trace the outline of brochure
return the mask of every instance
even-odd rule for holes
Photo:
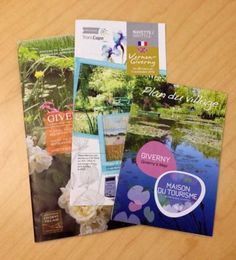
[[[112,210],[108,207],[78,207],[69,205],[71,183],[70,178],[72,130],[73,69],[74,65],[74,36],[63,36],[44,39],[18,42],[18,53],[24,114],[24,119],[28,157],[29,173],[34,229],[34,236],[36,242],[59,238],[99,232],[117,227],[128,226],[122,222],[116,225],[112,223],[108,223]],[[111,186],[112,181],[107,180],[107,187]]]
[[[165,24],[135,23],[114,21],[78,20],[76,23],[75,42],[75,65],[74,88],[74,117],[72,147],[71,188],[70,197],[70,206],[109,206],[112,210],[120,168],[130,107],[132,100],[132,93],[139,75],[166,75],[165,34]]]
[[[140,77],[140,84],[136,84],[134,91],[133,98],[119,179],[112,217],[113,220],[136,224],[141,224],[211,236],[213,232],[213,228],[221,148],[227,96],[222,92],[190,87],[168,83],[164,77]]]
[[[21,81],[22,98],[23,102],[25,130],[28,158],[29,176],[30,182],[34,229],[35,242],[70,236],[77,235],[79,230],[75,220],[70,214],[60,207],[61,203],[69,204],[61,195],[64,190],[64,186],[68,183],[70,176],[71,152],[72,110],[72,93],[74,42],[74,36],[63,36],[44,39],[24,41],[18,43],[18,57]]]

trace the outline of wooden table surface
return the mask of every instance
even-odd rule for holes
[[[118,0],[114,1],[106,0],[67,0],[63,1],[49,0],[0,0],[0,86],[1,90],[0,99],[0,140],[1,144],[0,171],[1,180],[0,189],[0,259],[122,259],[236,259],[236,151],[236,85],[236,0],[230,0],[129,0]],[[214,236],[212,238],[155,228],[139,226],[83,237],[75,237],[40,243],[33,243],[33,231],[29,187],[22,107],[16,49],[16,42],[19,40],[74,33],[74,22],[76,18],[121,20],[151,22],[163,22],[167,24],[167,72],[169,81],[194,86],[225,91],[229,94],[219,181]]]

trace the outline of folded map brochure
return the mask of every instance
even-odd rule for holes
[[[227,97],[225,93],[216,91],[189,87],[181,85],[177,85],[166,82],[165,78],[160,76],[140,77],[139,84],[135,85],[124,150],[112,218],[113,220],[136,224],[141,224],[211,236],[213,233],[213,229],[221,149]]]
[[[74,51],[74,36],[64,36],[44,39],[18,42],[18,53],[24,114],[25,131],[28,155],[29,176],[30,182],[35,242],[65,237],[81,235],[99,232],[109,229],[126,226],[128,224],[108,222],[111,214],[111,208],[107,207],[78,207],[69,205],[71,183],[70,178],[71,153],[72,115]],[[108,181],[108,185],[112,184]]]
[[[133,90],[139,79],[139,75],[150,75],[154,76],[166,74],[165,29],[165,24],[137,23],[110,21],[78,20],[76,24],[75,39],[75,63],[74,86],[74,122],[73,127],[71,181],[70,206],[98,206],[105,205],[112,208],[114,200],[122,156]]]

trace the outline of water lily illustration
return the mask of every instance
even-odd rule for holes
[[[115,221],[119,221],[132,224],[139,224],[141,223],[139,218],[136,215],[132,214],[128,217],[127,213],[124,211],[122,211],[115,215],[115,217],[113,218]]]
[[[150,198],[150,192],[148,191],[144,191],[144,189],[143,187],[139,185],[136,185],[131,188],[130,189],[127,194],[128,197],[131,201],[128,206],[130,211],[134,212],[140,210],[144,204],[146,204]]]

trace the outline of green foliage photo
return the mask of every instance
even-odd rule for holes
[[[74,36],[65,36],[63,37],[56,37],[39,40],[23,41],[18,43],[18,58],[20,70],[22,90],[23,101],[26,130],[27,134],[32,135],[35,129],[43,127],[43,113],[51,111],[63,111],[69,109],[68,105],[72,103],[73,66],[74,60]]]
[[[92,134],[97,134],[97,114],[107,114],[123,112],[129,112],[132,98],[132,92],[135,85],[135,77],[127,75],[126,71],[122,70],[98,66],[93,65],[81,64],[79,77],[78,82],[78,90],[75,103],[75,113],[80,119],[78,124],[74,124],[74,130],[80,132]]]

